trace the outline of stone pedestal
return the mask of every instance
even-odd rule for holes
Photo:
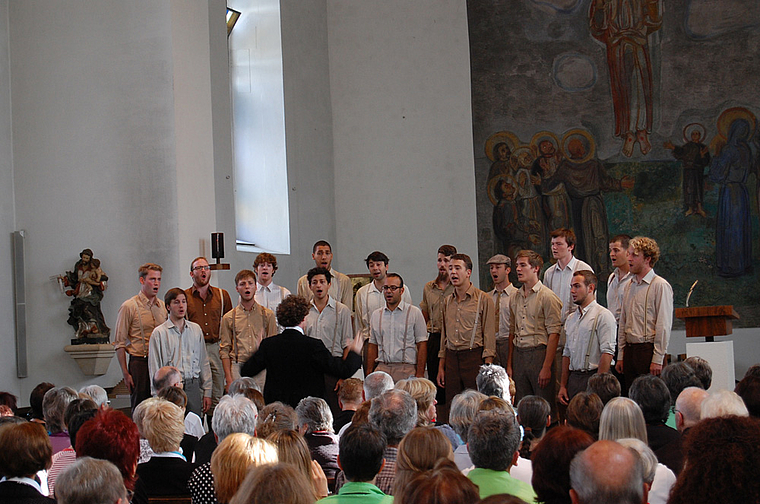
[[[75,360],[84,374],[88,376],[99,376],[105,374],[115,353],[115,348],[110,344],[81,344],[77,345],[68,345],[63,348],[68,353],[71,358]]]

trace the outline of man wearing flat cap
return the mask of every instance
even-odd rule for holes
[[[496,254],[487,261],[491,277],[494,285],[494,289],[488,293],[492,297],[496,309],[495,311],[496,357],[494,363],[502,366],[506,368],[508,362],[510,317],[509,300],[513,293],[517,292],[517,288],[512,285],[509,279],[509,275],[511,270],[511,259],[505,255],[501,254]]]

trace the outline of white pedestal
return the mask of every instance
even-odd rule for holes
[[[95,376],[104,375],[107,371],[110,363],[115,353],[114,345],[108,344],[83,344],[81,345],[68,345],[63,348],[77,363],[84,374],[88,376]]]
[[[735,387],[735,367],[733,341],[723,341],[719,342],[706,342],[686,343],[686,349],[687,357],[698,356],[703,358],[708,361],[712,369],[712,383],[709,391],[711,392],[722,389],[726,390],[733,391]]]

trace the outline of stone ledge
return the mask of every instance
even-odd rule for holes
[[[106,374],[111,361],[115,353],[115,348],[110,344],[81,344],[79,345],[68,345],[64,347],[64,351],[68,353],[70,357],[76,361],[83,373],[88,376],[98,376]]]

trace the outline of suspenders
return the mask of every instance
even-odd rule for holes
[[[477,303],[476,316],[472,330],[470,342],[469,349],[472,350],[474,346],[475,337],[477,333],[477,329],[480,318],[482,295],[482,291],[481,294],[477,294],[478,299]],[[445,314],[448,309],[449,305],[449,301],[455,294],[455,293],[445,298],[445,304],[444,317],[445,319]]]
[[[402,335],[402,363],[405,363],[405,359],[407,346],[407,342],[408,320],[410,315],[411,309],[407,307],[404,327],[404,331]],[[382,338],[383,311],[380,316],[380,320],[378,330]],[[382,351],[385,356],[385,360],[382,362],[390,363],[390,359],[384,347],[383,346]],[[391,314],[392,317],[392,311]]]
[[[232,339],[233,352],[235,356],[235,362],[239,362],[239,349],[237,343],[237,338],[238,336],[236,328],[236,313],[233,312],[237,307],[233,309],[232,324]],[[254,337],[257,341],[257,349],[263,337],[263,334],[266,330],[266,321],[265,312],[262,305],[261,315],[262,323],[262,338],[259,339],[258,335],[254,334]],[[256,305],[254,305],[255,310]]]

